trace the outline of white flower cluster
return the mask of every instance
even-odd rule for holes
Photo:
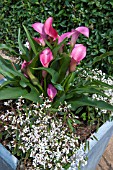
[[[61,105],[63,104],[59,105],[58,111],[63,112],[69,113],[71,110],[71,104],[68,105],[66,101],[65,100],[63,105]]]
[[[107,75],[100,70],[96,69],[90,70],[87,68],[85,71],[84,69],[81,76],[87,80],[90,79],[90,81],[94,80],[98,80],[109,85],[113,85],[113,78],[111,77],[107,77]],[[103,91],[105,95],[106,96],[102,96],[98,94],[93,94],[92,97],[93,99],[100,100],[110,103],[112,106],[113,104],[113,89],[108,88],[108,90],[106,86],[106,89],[103,89]],[[107,113],[107,110],[96,108],[96,111],[97,109],[99,115],[101,115],[103,112],[104,114]],[[111,114],[113,114],[112,112]]]
[[[12,135],[12,139],[13,140],[9,141],[8,146],[11,150],[17,147],[22,153],[29,153],[29,156],[32,160],[32,166],[33,166],[32,170],[36,170],[40,169],[41,170],[48,169],[55,170],[64,169],[63,166],[69,164],[70,166],[69,170],[75,168],[79,165],[80,161],[84,166],[86,163],[85,159],[86,155],[82,146],[79,150],[79,137],[75,135],[77,134],[72,132],[71,132],[69,128],[66,123],[63,119],[62,116],[57,115],[56,117],[57,113],[53,114],[49,110],[51,107],[51,102],[47,97],[45,100],[43,104],[33,104],[28,107],[23,107],[24,103],[24,101],[21,97],[16,103],[16,107],[15,109],[10,111],[8,109],[7,111],[4,115],[0,116],[0,119],[7,122],[7,121],[12,123],[7,124],[4,129]],[[60,105],[60,110],[65,111],[69,111],[71,106],[70,105],[68,106],[66,102],[61,106]],[[3,103],[6,105],[10,105],[10,101]],[[43,94],[41,97],[43,98]]]
[[[71,165],[69,169],[67,170],[78,170],[78,167],[82,166],[83,168],[86,164],[87,166],[87,162],[85,148],[85,144],[83,144],[85,143],[81,144],[78,150],[76,150],[75,154],[73,154],[72,158],[71,156],[72,160]]]

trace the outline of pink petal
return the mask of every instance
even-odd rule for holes
[[[75,71],[77,63],[72,57],[71,59],[69,71],[71,72]]]
[[[75,32],[74,33],[72,36],[71,41],[71,46],[73,47],[75,45],[76,41],[77,40],[79,35],[82,34],[87,37],[89,37],[89,29],[86,27],[83,26],[79,27],[74,30],[71,30]]]
[[[36,37],[32,38],[39,44],[43,46],[45,46],[45,42],[43,37],[38,38]]]
[[[58,44],[62,42],[65,38],[69,38],[74,34],[74,30],[73,32],[69,32],[65,33],[58,37]]]
[[[78,39],[78,37],[80,33],[79,32],[75,30],[73,35],[72,36],[70,43],[73,48],[75,44],[77,39]]]
[[[47,89],[47,93],[51,100],[54,100],[52,99],[56,96],[57,92],[56,88],[51,84],[49,84]]]
[[[41,52],[40,55],[40,60],[42,64],[44,67],[48,67],[49,63],[53,60],[53,56],[51,50],[48,48],[47,48]]]
[[[77,63],[78,64],[86,55],[86,47],[81,44],[76,44],[73,50],[72,51],[71,56]]]
[[[46,34],[55,39],[58,37],[58,33],[57,32],[52,26],[53,19],[54,18],[50,17],[45,21],[44,28],[44,30]]]
[[[27,67],[31,62],[32,61],[28,62],[24,60],[24,61],[21,66],[21,70],[27,68]]]
[[[87,37],[89,37],[89,29],[88,28],[84,26],[81,26],[75,29],[75,30]]]
[[[38,22],[33,24],[32,23],[32,27],[35,28],[33,29],[45,37],[46,35],[44,29],[44,24]]]

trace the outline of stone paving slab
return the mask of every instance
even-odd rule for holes
[[[104,153],[101,158],[99,163],[96,169],[97,170],[113,170],[113,136],[112,136]]]

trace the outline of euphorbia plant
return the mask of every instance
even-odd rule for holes
[[[42,103],[40,96],[43,92],[44,97],[49,97],[51,100],[53,108],[56,109],[60,106],[59,105],[65,101],[70,105],[71,103],[72,111],[75,111],[78,107],[83,106],[94,106],[110,110],[113,110],[113,107],[109,104],[102,101],[100,102],[92,100],[91,95],[94,91],[89,89],[93,88],[95,93],[101,93],[101,95],[104,95],[103,90],[105,88],[112,88],[112,87],[104,83],[98,81],[99,88],[97,87],[97,83],[88,81],[84,83],[81,79],[81,83],[75,84],[76,77],[79,75],[76,69],[80,63],[86,56],[86,47],[82,44],[77,44],[76,42],[80,34],[85,35],[83,36],[89,37],[89,30],[86,26],[81,26],[69,32],[59,35],[52,25],[53,19],[54,18],[50,17],[43,23],[45,24],[37,22],[32,25],[33,29],[39,33],[38,37],[31,36],[26,27],[24,27],[26,33],[29,46],[25,47],[21,42],[20,31],[19,29],[18,37],[19,49],[21,50],[21,54],[18,55],[21,57],[21,64],[12,63],[10,60],[7,60],[0,57],[0,73],[6,77],[6,81],[1,85],[0,90],[0,100],[7,99],[15,99],[21,96],[26,99],[30,100],[37,103],[37,102]],[[86,89],[88,89],[88,93],[86,93]]]

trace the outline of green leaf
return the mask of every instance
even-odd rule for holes
[[[9,60],[5,59],[0,56],[0,73],[6,77],[13,79],[13,78],[17,76],[24,80],[25,82],[29,82],[29,81],[20,71],[16,70],[16,68],[13,63]]]
[[[108,88],[113,89],[113,86],[101,81],[97,80],[93,80],[90,82],[86,84],[91,85],[96,85],[102,87],[102,86]]]
[[[3,58],[0,56],[0,72],[3,76],[4,74],[4,77],[14,78],[14,73],[13,75],[14,68],[10,60],[7,60]],[[12,70],[12,71],[11,72],[11,70]]]
[[[72,121],[69,117],[67,121],[69,128],[71,129],[72,133],[73,131]]]
[[[82,97],[75,98],[75,101],[73,98],[73,101],[69,101],[69,105],[70,103],[72,107],[72,110],[76,110],[78,107],[85,106],[89,106],[96,107],[101,109],[110,110],[108,111],[113,111],[113,106],[112,105],[101,100],[94,100],[91,98],[84,95],[80,96]]]
[[[1,85],[0,83],[0,90],[3,88],[8,86],[9,85],[18,85],[19,83],[18,84],[19,80],[17,78],[12,80],[8,80],[4,81]]]
[[[54,59],[50,65],[50,69],[51,68],[56,71],[58,72],[60,67],[59,62],[59,60],[62,58],[60,56],[56,56],[58,57]]]
[[[17,99],[17,98],[22,96],[28,93],[27,90],[23,89],[20,87],[6,87],[8,88],[4,88],[0,90],[0,100],[11,99]]]
[[[67,99],[71,98],[76,94],[82,94],[86,93],[91,94],[98,94],[105,97],[109,97],[105,94],[103,93],[105,92],[101,92],[102,89],[103,91],[103,87],[99,89],[98,89],[94,87],[89,86],[85,86],[85,87],[76,88],[73,90],[68,92],[68,94],[66,96]],[[101,89],[101,90],[100,90],[100,89]]]
[[[38,62],[39,58],[39,54],[41,51],[38,53],[37,54],[32,60],[31,64],[28,66],[32,67],[36,67],[35,66]]]
[[[99,56],[94,58],[92,65],[93,65],[97,62],[103,59],[108,56],[113,56],[113,51],[108,51],[110,52],[107,52]]]
[[[34,85],[38,87],[42,94],[43,92],[44,94],[44,91],[42,87],[39,82],[38,78],[34,76],[28,66],[27,71],[27,73],[33,84]]]
[[[31,69],[40,70],[45,70],[46,71],[52,76],[51,83],[53,83],[56,88],[61,91],[64,91],[63,85],[62,87],[61,84],[57,84],[56,82],[58,78],[58,73],[54,70],[52,68],[48,68],[40,67],[38,68],[33,68]]]
[[[12,48],[5,44],[0,44],[0,50],[7,50],[11,53],[18,55]]]
[[[45,43],[47,44],[50,49],[52,49],[53,48],[49,42],[45,39]]]
[[[21,87],[25,88],[26,86],[27,88],[27,84],[23,81],[21,80],[19,83]]]
[[[36,43],[38,47],[38,43],[35,42],[27,29],[23,24],[23,26],[25,31],[27,35],[28,40],[30,44],[30,46],[35,54],[36,56],[37,54]]]
[[[63,45],[64,45],[67,40],[67,38],[66,38],[52,50],[53,56],[56,57],[59,50],[62,46]]]
[[[72,83],[74,83],[75,74],[77,73],[73,72],[69,74],[66,78],[63,83],[63,87],[65,88],[65,92],[67,92],[69,89],[71,85],[72,87]]]
[[[60,84],[54,84],[55,87],[60,91],[64,91],[63,85],[62,87]]]
[[[60,61],[59,60],[60,64],[60,68],[59,70],[58,81],[59,83],[63,81],[65,77],[65,76],[70,64],[70,58],[67,54],[67,56],[62,57]]]
[[[38,70],[44,70],[48,72],[52,77],[51,83],[52,81],[53,85],[54,83],[55,85],[58,78],[58,73],[54,70],[51,68],[40,67],[38,68],[33,68],[31,69]]]
[[[22,52],[23,55],[25,55],[25,60],[28,61],[26,55],[26,49],[25,51],[26,47],[22,44],[21,40],[20,29],[19,27],[18,34],[18,40],[19,48]]]
[[[65,93],[61,93],[63,94],[58,95],[56,98],[55,102],[53,104],[53,108],[57,108],[60,104],[64,102],[66,95],[65,97]]]
[[[40,95],[38,91],[35,87],[31,86],[30,85],[31,89],[30,93],[28,93],[22,96],[23,98],[27,99],[36,103],[39,102],[37,103],[42,103],[42,99],[39,97]]]
[[[93,94],[98,94],[105,97],[109,97],[105,94],[103,94],[105,93],[100,91],[105,89],[102,88],[98,89],[93,87],[89,87],[88,86],[84,87],[76,88],[76,92],[80,94],[84,93]]]

